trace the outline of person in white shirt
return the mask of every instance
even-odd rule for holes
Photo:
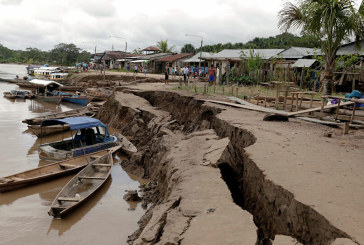
[[[187,78],[189,70],[186,65],[183,69],[184,82],[186,83],[187,82]]]

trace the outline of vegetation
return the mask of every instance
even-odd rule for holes
[[[19,63],[38,64],[42,64],[46,63],[50,64],[67,65],[72,65],[78,62],[89,62],[91,54],[86,51],[82,51],[73,44],[68,44],[60,43],[55,46],[52,50],[48,51],[43,51],[36,48],[28,48],[24,51],[22,50],[12,50],[7,48],[0,44],[0,63]]]
[[[172,51],[175,46],[169,47],[168,46],[168,40],[159,40],[161,41],[157,42],[157,46],[161,51],[163,53],[168,53],[172,52]]]
[[[261,38],[257,37],[250,41],[246,43],[237,43],[233,44],[229,42],[224,44],[220,43],[213,45],[207,45],[202,47],[202,51],[207,52],[212,52],[216,53],[221,51],[224,49],[285,49],[293,46],[300,47],[306,47],[311,48],[320,47],[319,40],[315,36],[311,35],[304,35],[300,37],[289,33],[285,33],[274,36],[276,37]],[[200,51],[200,47],[194,51],[198,52]]]
[[[311,35],[315,37],[319,40],[320,47],[324,54],[325,68],[324,72],[323,89],[323,94],[331,94],[333,87],[333,74],[335,66],[335,62],[336,54],[343,41],[347,41],[348,38],[355,36],[357,40],[364,38],[364,2],[362,1],[358,10],[355,9],[351,0],[300,0],[296,5],[288,1],[279,13],[279,27],[284,31],[291,29],[300,29],[303,33]]]
[[[196,51],[193,45],[191,44],[185,44],[181,49],[181,53],[195,53]]]

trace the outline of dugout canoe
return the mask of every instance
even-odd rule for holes
[[[110,152],[97,159],[89,164],[68,182],[59,193],[54,200],[48,213],[49,215],[53,216],[58,219],[62,218],[71,211],[82,204],[98,190],[106,181],[110,176],[113,163],[112,153]]]
[[[111,150],[109,149],[81,156],[66,160],[53,163],[16,174],[0,178],[0,192],[4,192],[26,187],[49,180],[73,173],[78,171],[94,160],[96,158],[98,158],[108,153]]]

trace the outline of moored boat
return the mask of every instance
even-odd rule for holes
[[[111,89],[105,88],[89,88],[85,90],[86,95],[92,98],[96,101],[105,101],[109,99],[112,95],[113,94],[113,90],[110,88]]]
[[[92,108],[87,107],[84,107],[80,108],[64,112],[54,113],[46,115],[28,119],[23,120],[22,122],[27,124],[30,125],[39,125],[43,120],[48,119],[60,119],[68,117],[85,116],[93,116],[95,113],[96,112],[90,109]]]
[[[45,126],[43,127],[39,125],[28,125],[28,128],[38,137],[40,137],[57,133],[65,131],[70,129],[69,125],[57,125]]]
[[[85,155],[74,158],[61,161],[53,163],[19,173],[12,175],[0,178],[0,192],[4,192],[26,187],[52,179],[76,172],[78,171],[97,158],[107,154],[110,150],[104,150],[98,152]],[[121,146],[115,146],[120,147]]]
[[[109,134],[107,126],[97,119],[88,117],[69,117],[71,118],[57,119],[49,119],[42,121],[41,126],[61,125],[65,124],[69,125],[70,131],[72,137],[64,140],[40,145],[38,148],[39,158],[45,160],[61,160],[95,152],[113,147],[117,144],[117,138]],[[76,130],[75,136],[72,134],[72,130]]]
[[[62,95],[58,95],[57,93],[54,93],[58,88],[63,86],[63,85],[57,82],[53,81],[49,81],[37,79],[34,79],[29,81],[29,83],[33,84],[36,89],[35,92],[35,98],[38,99],[49,102],[56,103],[60,103],[62,99]]]
[[[31,92],[23,90],[11,90],[12,93],[16,95],[16,98],[23,99],[33,98],[34,96]]]
[[[6,98],[11,99],[15,99],[16,98],[16,94],[15,94],[11,92],[3,92],[3,96]]]
[[[91,102],[92,99],[86,96],[72,95],[68,96],[64,96],[62,99],[62,101],[70,103],[78,104],[84,106],[85,106],[90,102]]]
[[[84,202],[102,186],[110,176],[113,163],[112,154],[110,151],[109,153],[94,161],[89,164],[68,182],[58,194],[54,200],[48,213],[49,215],[53,216],[58,219],[63,217],[67,214],[72,210],[77,207]]]

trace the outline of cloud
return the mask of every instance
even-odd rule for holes
[[[0,3],[4,5],[20,5],[22,1],[23,0],[1,0]]]

